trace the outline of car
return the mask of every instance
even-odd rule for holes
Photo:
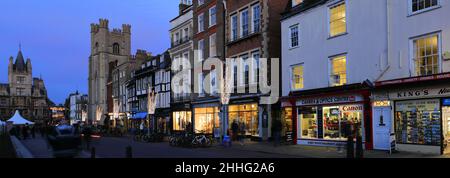
[[[48,135],[48,141],[50,146],[51,146],[53,153],[55,157],[76,157],[81,149],[81,138],[79,133],[77,133],[75,127],[68,125],[58,125],[53,128],[51,134]]]

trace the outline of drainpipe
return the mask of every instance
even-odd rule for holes
[[[384,66],[381,66],[383,62],[382,57],[380,57],[379,63],[381,72],[375,80],[375,81],[379,81],[390,68],[390,59],[391,59],[390,55],[391,37],[390,39],[391,33],[391,21],[391,4],[390,6],[391,0],[386,0],[386,41],[387,48],[386,49],[386,67],[382,68]]]

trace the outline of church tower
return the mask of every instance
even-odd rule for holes
[[[119,65],[128,61],[131,55],[131,26],[127,24],[122,25],[122,29],[109,29],[109,21],[106,19],[100,19],[98,24],[91,24],[91,54],[89,58],[89,102],[88,117],[95,122],[100,120],[96,120],[96,111],[98,106],[103,109],[104,115],[108,111],[107,104],[107,83],[109,78],[109,74],[111,70],[111,64],[115,64]]]
[[[32,91],[32,73],[31,62],[28,58],[27,63],[25,63],[23,55],[21,50],[20,48],[16,58],[15,63],[13,63],[13,57],[10,57],[9,63],[8,74],[10,92],[12,96],[31,96]]]

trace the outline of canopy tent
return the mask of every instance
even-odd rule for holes
[[[16,111],[14,115],[11,119],[8,120],[8,122],[12,122],[14,126],[15,125],[23,125],[27,124],[31,125],[34,124],[34,123],[25,119],[20,115],[19,111]]]

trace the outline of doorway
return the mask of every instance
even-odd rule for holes
[[[374,149],[379,150],[389,150],[390,148],[390,142],[391,126],[392,128],[391,121],[391,107],[375,107],[373,112],[373,116],[374,142]]]

